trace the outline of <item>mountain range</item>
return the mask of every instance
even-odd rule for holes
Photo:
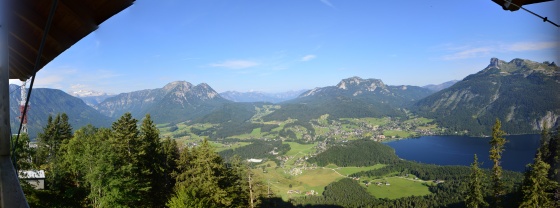
[[[296,118],[303,121],[307,121],[317,118],[322,115],[329,114],[332,118],[373,117],[396,116],[404,116],[404,112],[401,109],[424,97],[429,95],[434,92],[428,89],[415,86],[395,86],[385,85],[380,79],[363,79],[359,77],[351,77],[341,81],[335,86],[331,86],[312,89],[305,92],[295,99],[283,102],[281,108],[262,118],[266,120],[284,120],[290,118]]]
[[[124,113],[129,112],[135,117],[140,118],[149,113],[154,122],[159,123],[171,123],[185,121],[197,118],[207,114],[226,103],[233,102],[223,98],[207,84],[203,83],[195,86],[188,82],[184,81],[176,81],[168,84],[161,88],[144,90],[127,93],[123,93],[107,99],[95,106],[97,110],[108,117],[117,118],[123,115]]]
[[[422,87],[405,85],[393,86],[384,84],[380,79],[364,79],[356,76],[344,79],[334,86],[320,87],[302,92],[287,93],[282,96],[276,95],[277,100],[263,100],[271,102],[235,102],[225,98],[240,101],[260,100],[274,96],[264,93],[245,93],[228,92],[219,94],[205,83],[194,85],[185,81],[178,81],[170,83],[161,88],[122,93],[105,99],[93,107],[89,106],[83,101],[59,90],[49,89],[37,89],[33,91],[28,124],[32,138],[45,125],[48,115],[65,112],[69,115],[71,124],[76,128],[89,123],[98,126],[107,126],[126,112],[131,112],[138,120],[148,113],[157,124],[186,122],[245,122],[257,113],[256,109],[277,102],[270,112],[261,117],[262,121],[297,119],[301,122],[306,122],[328,113],[330,119],[368,117],[401,117],[408,116],[409,112],[432,119],[451,133],[457,132],[473,135],[488,135],[496,118],[500,118],[505,131],[512,134],[536,132],[542,128],[545,122],[550,126],[558,126],[560,115],[560,76],[559,67],[552,63],[540,63],[522,59],[517,59],[507,62],[493,58],[488,66],[479,72],[468,76],[460,81]],[[20,94],[18,85],[10,85],[11,123],[14,131],[20,123],[17,117]],[[292,99],[284,100],[296,94],[300,95]]]
[[[472,135],[488,135],[496,118],[502,119],[502,127],[507,133],[516,134],[541,131],[545,121],[549,127],[559,125],[560,111],[560,68],[553,63],[540,63],[523,59],[514,59],[508,63],[496,58],[492,58],[489,65],[478,73],[470,75],[450,87],[435,93],[415,103],[412,109],[420,115],[436,119],[439,124],[453,131],[463,131]]]
[[[429,89],[435,92],[445,89],[452,86],[453,85],[458,82],[460,81],[458,80],[451,80],[453,81],[449,81],[439,84],[432,84],[423,86],[421,87]]]
[[[68,93],[71,95],[75,97],[77,97],[83,100],[87,105],[92,106],[92,107],[97,105],[106,99],[114,96],[116,95],[108,94],[103,92],[99,92],[90,90],[77,90],[79,91],[75,91]]]
[[[76,129],[87,124],[91,124],[97,127],[109,127],[113,119],[103,115],[92,107],[87,105],[80,99],[72,96],[60,90],[44,88],[37,88],[32,91],[27,116],[28,114],[28,132],[31,138],[35,138],[38,132],[42,132],[42,128],[47,124],[48,116],[50,115],[54,116],[60,113],[66,113],[69,117],[69,123]],[[17,117],[21,114],[19,108],[21,97],[20,86],[14,85],[10,85],[10,122],[12,133],[17,134],[21,120]]]
[[[302,93],[307,90],[294,90],[292,91],[283,92],[277,93],[271,93],[255,91],[246,92],[228,91],[220,93],[220,96],[231,101],[238,102],[264,102],[277,103],[293,99],[297,97]]]

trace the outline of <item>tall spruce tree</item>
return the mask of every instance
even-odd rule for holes
[[[551,156],[550,156],[552,161],[550,170],[549,171],[549,178],[554,181],[560,184],[560,126],[558,126],[556,130],[556,134],[553,136],[549,145],[549,151],[551,152]],[[559,184],[554,192],[555,196],[554,195],[555,202],[557,206],[560,206],[560,186]]]
[[[142,148],[146,146],[142,142],[139,136],[140,132],[137,128],[137,120],[133,118],[130,113],[125,113],[120,119],[113,123],[112,128],[112,136],[110,139],[111,147],[116,155],[113,159],[112,163],[116,169],[113,173],[117,173],[114,189],[111,189],[111,196],[114,196],[114,201],[120,206],[127,206],[132,207],[145,206],[149,198],[144,197],[149,193],[151,188],[149,180],[149,170],[143,169],[142,155],[146,152]]]
[[[554,207],[554,202],[553,195],[550,191],[555,189],[558,185],[558,183],[547,178],[548,173],[550,165],[544,162],[541,157],[542,154],[539,150],[533,164],[529,166],[528,172],[526,172],[522,188],[523,196],[523,200],[520,207],[534,208],[532,207]]]
[[[159,131],[151,119],[150,114],[147,114],[142,121],[142,124],[140,128],[139,149],[138,153],[139,161],[138,165],[139,167],[141,180],[145,183],[150,184],[150,190],[144,193],[143,199],[152,199],[147,201],[146,207],[164,207],[168,198],[166,191],[162,189],[165,188],[164,183],[162,183],[161,179],[165,178],[165,167],[161,160],[164,156],[164,152],[161,152],[161,145]]]
[[[29,146],[30,140],[27,134],[23,132],[18,140],[16,135],[12,136],[12,140],[11,145],[12,143],[12,148],[16,149],[15,154],[11,156],[15,159],[15,166],[16,166],[18,170],[30,170],[34,169],[32,161],[35,154],[35,149]],[[16,142],[17,139],[17,144]]]
[[[266,187],[260,177],[258,177],[250,167],[247,161],[242,160],[238,155],[236,155],[230,159],[230,164],[233,175],[232,181],[234,185],[231,189],[230,193],[235,195],[236,201],[239,201],[238,204],[247,204],[251,207],[257,207],[261,204],[262,198],[266,197]]]
[[[68,187],[63,173],[62,172],[60,157],[61,154],[60,149],[61,145],[68,141],[72,136],[72,128],[69,122],[68,116],[64,113],[60,114],[57,114],[55,118],[49,116],[47,124],[43,129],[43,132],[38,134],[37,152],[35,161],[38,168],[45,170],[46,177],[45,184],[46,188],[56,193],[56,196],[62,196]]]
[[[470,208],[487,207],[488,203],[484,201],[483,181],[484,175],[483,171],[479,167],[477,155],[475,153],[473,162],[471,165],[471,173],[469,178],[467,194],[466,199],[466,206]]]
[[[502,179],[502,167],[500,166],[500,162],[506,141],[504,137],[505,132],[501,130],[501,123],[499,119],[497,119],[492,129],[492,138],[489,142],[491,146],[489,154],[490,159],[493,161],[492,173],[491,177],[492,185],[492,196],[493,200],[492,203],[493,207],[501,207],[501,199],[504,192],[504,185]]]
[[[175,195],[170,199],[169,203],[176,201],[182,201],[181,197],[186,195],[179,193],[186,190],[187,196],[193,197],[187,193],[196,193],[197,198],[201,198],[208,199],[211,206],[222,207],[230,207],[247,206],[238,204],[234,197],[230,194],[231,188],[237,182],[232,180],[232,175],[231,170],[226,167],[221,157],[215,152],[206,139],[196,147],[183,149],[178,160],[178,174],[176,178]]]
[[[163,203],[164,206],[168,201],[173,193],[173,189],[175,185],[175,180],[174,176],[177,172],[177,161],[179,158],[179,151],[178,146],[175,140],[170,138],[166,138],[161,141],[160,149],[158,150],[160,158],[158,162],[161,166],[161,172],[154,185],[154,189],[156,190],[156,194],[159,198],[157,204]]]

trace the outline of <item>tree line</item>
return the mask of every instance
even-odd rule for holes
[[[29,148],[29,139],[25,134],[17,141],[16,163],[20,170],[45,170],[45,190],[36,190],[24,180],[20,180],[29,204],[33,207],[250,207],[256,207],[264,196],[262,181],[256,177],[246,163],[237,157],[233,157],[227,165],[206,140],[196,147],[179,147],[175,141],[169,138],[161,139],[158,130],[148,114],[141,122],[131,117],[131,113],[126,113],[109,128],[98,128],[88,125],[73,132],[66,114],[61,114],[48,118],[48,123],[38,137],[37,148]]]
[[[401,160],[395,155],[395,150],[388,146],[380,143],[369,140],[353,140],[341,145],[334,146],[319,154],[318,155],[307,160],[310,163],[315,163],[320,166],[325,166],[332,163],[342,167],[349,166],[372,166],[376,164],[393,164],[398,162]]]

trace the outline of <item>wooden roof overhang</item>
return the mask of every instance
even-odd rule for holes
[[[515,11],[519,10],[520,8],[521,7],[525,5],[538,3],[551,1],[553,0],[491,0],[501,6],[504,10]]]
[[[17,79],[26,80],[67,49],[86,36],[97,29],[100,24],[109,18],[125,9],[133,4],[134,0],[58,0],[57,5],[54,11],[52,20],[38,66],[36,64],[40,45],[43,38],[48,18],[53,7],[53,0],[5,0],[10,2],[8,4],[9,19],[8,23],[9,33],[8,41],[9,49],[9,67],[10,79]]]

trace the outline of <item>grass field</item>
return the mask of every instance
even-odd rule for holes
[[[410,196],[421,196],[426,195],[431,193],[428,186],[432,184],[432,182],[428,182],[416,181],[409,179],[397,177],[388,177],[388,178],[372,180],[371,184],[367,189],[368,192],[377,198],[384,198],[393,199]],[[376,185],[377,182],[382,182],[382,185]],[[385,182],[389,183],[391,185],[385,185]],[[365,187],[365,185],[361,182],[360,184]]]
[[[319,168],[311,170],[304,170],[302,174],[295,176],[286,174],[283,168],[278,167],[274,162],[270,161],[260,165],[255,169],[255,173],[267,184],[270,180],[271,189],[285,200],[290,198],[304,196],[305,192],[308,191],[313,190],[321,194],[326,186],[345,177],[343,174],[350,174],[358,172],[380,168],[385,165],[379,165],[368,167],[338,167],[334,165],[330,166],[330,168]],[[299,194],[288,194],[287,190],[298,190],[302,192]],[[268,172],[264,173],[261,170],[263,165]]]
[[[395,136],[399,138],[408,138],[412,136],[413,134],[409,132],[403,131],[391,130],[387,130],[383,132],[384,137],[385,136]]]
[[[375,164],[377,165],[366,167],[341,167],[335,170],[341,174],[346,176],[347,175],[353,174],[358,172],[372,170],[381,168],[385,166],[384,164]]]
[[[234,149],[251,144],[250,142],[235,142],[234,144],[228,145],[224,145],[224,144],[211,141],[210,140],[210,144],[216,148],[215,151],[218,152],[229,149]]]
[[[316,150],[314,148],[316,145],[316,143],[310,144],[301,144],[294,142],[285,142],[285,143],[290,145],[290,151],[289,151],[284,155],[289,156],[295,156],[299,154],[301,154],[301,156],[311,153],[312,153]]]

